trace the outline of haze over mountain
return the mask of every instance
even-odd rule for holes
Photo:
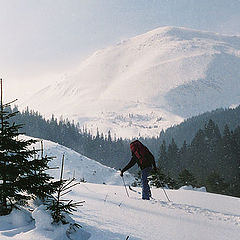
[[[79,63],[96,50],[115,44],[119,41],[147,32],[158,27],[169,26],[185,27],[195,29],[215,32],[223,34],[240,35],[240,29],[239,25],[240,19],[240,0],[203,0],[199,1],[193,0],[130,0],[113,1],[105,0],[78,1],[74,0],[62,0],[57,5],[55,1],[42,0],[37,2],[29,0],[12,0],[10,1],[0,1],[0,7],[2,11],[0,18],[0,32],[2,37],[0,47],[1,57],[0,61],[1,75],[5,82],[4,86],[7,91],[6,97],[8,102],[15,98],[26,100],[34,92],[54,82],[62,79],[64,75],[73,70]]]
[[[43,89],[22,105],[38,110],[47,117],[53,114],[58,117],[73,119],[96,131],[97,127],[105,133],[110,130],[118,136],[129,137],[141,135],[158,135],[162,128],[166,128],[181,121],[185,118],[221,107],[227,107],[240,103],[240,37],[222,35],[214,33],[174,27],[162,27],[119,43],[119,44],[98,51],[81,63],[78,69],[60,83],[53,84]]]

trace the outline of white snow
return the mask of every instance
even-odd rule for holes
[[[49,117],[53,114],[58,117],[73,119],[88,127],[96,134],[97,126],[101,133],[110,130],[118,136],[127,137],[133,137],[151,135],[159,135],[160,131],[174,124],[180,123],[184,118],[221,107],[227,107],[240,102],[240,86],[239,82],[240,70],[240,36],[228,36],[207,32],[175,27],[162,27],[121,42],[116,45],[98,51],[81,63],[78,69],[72,72],[64,81],[51,85],[37,93],[25,103],[21,104],[22,109],[27,106]]]
[[[44,155],[51,157],[56,157],[48,164],[52,168],[60,167],[63,155],[64,155],[64,176],[66,179],[70,178],[75,177],[77,181],[83,180],[87,182],[94,183],[106,184],[117,185],[122,185],[122,180],[119,176],[119,172],[112,168],[105,166],[94,160],[88,158],[70,149],[59,144],[55,143],[51,141],[43,140],[44,151]],[[60,173],[60,169],[53,169],[49,170],[49,174],[55,178],[59,179]],[[130,174],[126,172],[125,179],[127,184],[131,184],[134,180],[134,177]],[[26,139],[34,139],[39,140],[33,147],[36,149],[40,149],[40,144],[40,139],[29,137],[22,135],[21,138]]]
[[[149,201],[141,200],[140,194],[133,192],[129,192],[130,198],[127,197],[123,186],[118,186],[87,183],[80,183],[68,197],[76,201],[85,200],[84,206],[79,208],[78,212],[74,213],[73,218],[75,221],[81,224],[83,228],[76,232],[73,239],[89,240],[116,240],[125,239],[128,235],[130,240],[147,240],[145,239],[157,240],[161,239],[168,240],[228,240],[238,240],[240,231],[240,208],[239,210],[240,199],[236,198],[213,194],[195,191],[166,190],[171,202],[167,202],[164,194],[161,189],[152,189],[154,200]],[[19,230],[20,226],[14,226],[10,223],[5,223],[5,217],[0,217],[0,240],[12,239],[16,240],[23,239],[25,240],[40,239],[48,240],[53,239],[66,239],[65,230],[64,226],[52,226],[44,223],[50,223],[49,216],[45,213],[40,215],[37,208],[33,214],[36,222],[35,226],[31,222],[28,231],[26,224],[24,231]],[[36,221],[40,221],[39,225]]]
[[[125,240],[129,235],[129,240],[212,240],[238,240],[240,235],[240,199],[232,197],[208,193],[203,191],[204,189],[195,189],[190,186],[185,186],[178,190],[165,190],[171,202],[168,202],[162,189],[152,189],[153,199],[149,201],[145,200],[141,200],[141,188],[134,188],[137,192],[128,191],[130,197],[127,197],[121,178],[117,172],[79,154],[69,149],[49,141],[44,141],[44,145],[46,149],[45,153],[57,156],[58,160],[53,160],[53,165],[58,165],[64,151],[66,157],[65,172],[67,177],[71,177],[74,171],[77,178],[83,177],[82,172],[85,172],[84,177],[88,182],[77,185],[67,197],[76,201],[86,201],[81,208],[80,206],[70,219],[70,223],[78,222],[83,227],[74,233],[68,230],[71,224],[63,225],[51,225],[52,219],[50,214],[43,205],[42,205],[30,212],[31,207],[21,211],[14,209],[10,215],[6,216],[0,216],[0,240],[65,240],[69,239],[78,240]],[[128,177],[124,176],[129,181],[133,179],[129,173]],[[96,171],[96,176],[91,176],[92,171]],[[101,184],[104,180],[107,184]],[[54,176],[58,177],[57,171]]]
[[[197,187],[193,187],[190,185],[185,185],[187,186],[183,186],[178,189],[183,190],[191,190],[195,191],[206,192],[206,187],[202,187],[198,188]]]

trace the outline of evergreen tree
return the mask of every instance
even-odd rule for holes
[[[180,168],[179,159],[179,150],[173,138],[172,137],[172,141],[170,145],[169,143],[167,154],[167,158],[169,163],[168,164],[168,170],[172,176],[176,177],[178,173]]]
[[[165,182],[168,188],[173,189],[177,189],[179,187],[177,181],[168,174],[166,177]]]
[[[228,125],[225,125],[224,131],[223,133],[221,149],[220,148],[219,155],[220,161],[218,167],[218,172],[227,177],[226,178],[226,179],[231,180],[233,174],[236,175],[235,160],[234,145],[233,136],[232,132],[230,132]]]
[[[62,197],[70,192],[72,187],[77,186],[75,185],[81,184],[78,182],[74,183],[74,178],[68,181],[63,179],[63,178],[64,157],[64,155],[63,154],[62,163],[62,164],[60,172],[60,178],[58,182],[59,186],[55,194],[50,195],[45,203],[50,211],[53,219],[53,223],[57,223],[62,222],[60,223],[65,224],[69,223],[67,219],[65,214],[72,214],[72,212],[76,210],[78,206],[82,206],[82,203],[84,203],[84,201],[77,202],[73,202],[73,200],[62,199]],[[80,225],[76,224],[75,225],[76,227],[80,227]]]
[[[29,150],[28,147],[37,141],[31,140],[20,140],[19,137],[20,133],[18,132],[22,125],[10,124],[9,120],[18,113],[16,112],[10,113],[6,110],[10,107],[10,103],[4,104],[3,103],[2,78],[1,80],[1,90],[0,123],[0,215],[5,215],[10,213],[13,207],[18,201],[28,199],[28,196],[23,192],[29,190],[29,186],[26,182],[26,178],[30,175],[31,169],[29,166],[28,158],[33,156],[37,152],[34,150]]]
[[[161,143],[159,154],[158,167],[162,166],[162,167],[164,171],[168,170],[168,166],[167,151],[166,143],[164,140],[162,144]]]
[[[156,172],[152,172],[154,173],[149,177],[150,182],[151,180],[151,185],[155,186],[156,188],[165,187],[163,186],[167,185],[166,179],[166,175],[162,172],[162,170],[160,166],[158,167]]]
[[[182,146],[179,151],[179,165],[180,163],[179,167],[180,171],[184,169],[185,167],[189,165],[189,161],[191,161],[189,157],[188,147],[186,142],[185,140]]]
[[[43,201],[52,194],[57,191],[58,188],[60,183],[55,181],[50,181],[53,179],[46,171],[50,169],[51,168],[47,165],[53,158],[46,155],[44,157],[43,148],[43,141],[41,141],[41,146],[40,155],[41,156],[36,158],[36,156],[28,161],[28,165],[30,170],[28,176],[25,177],[25,181],[29,186],[28,193],[33,195],[33,197],[37,197],[41,200]]]
[[[227,194],[228,192],[228,190],[229,184],[226,183],[223,177],[221,177],[218,173],[214,172],[207,177],[206,184],[207,190],[210,192],[221,194]]]
[[[240,127],[238,126],[234,131],[232,136],[233,142],[233,146],[232,148],[235,155],[235,164],[234,168],[236,173],[237,174],[233,175],[233,180],[230,186],[232,195],[235,196],[240,197],[240,156]]]
[[[207,175],[206,176],[207,162],[207,151],[205,135],[203,130],[201,128],[197,133],[192,142],[191,141],[190,149],[189,147],[191,161],[189,165],[189,168],[193,173],[200,181],[200,182],[204,182],[205,179]]]
[[[194,188],[196,185],[196,179],[190,171],[186,169],[184,169],[179,175],[178,179],[178,183],[180,186],[189,185],[193,186]]]

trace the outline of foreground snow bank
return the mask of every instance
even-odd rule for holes
[[[31,213],[23,209],[16,209],[14,208],[10,214],[5,216],[0,216],[0,231],[4,231],[11,230],[17,228],[22,228],[25,226],[27,226],[33,224],[34,219],[32,218]],[[7,233],[6,235],[8,235]],[[10,237],[10,234],[9,235]]]
[[[215,239],[220,240],[239,240],[240,224],[240,199],[232,197],[204,192],[176,190],[164,189],[172,202],[168,202],[162,189],[152,189],[153,200],[147,201],[141,200],[141,194],[137,194],[142,188],[134,188],[137,192],[129,191],[129,197],[128,197],[123,186],[106,185],[102,184],[81,183],[80,185],[76,186],[68,196],[75,201],[85,200],[84,205],[75,212],[72,219],[83,226],[74,233],[70,233],[70,239],[77,240],[125,240],[129,235],[129,240],[204,240],[211,240]],[[35,209],[33,213],[29,212],[22,213],[15,210],[8,216],[0,216],[0,240],[66,240],[69,233],[67,230],[70,225],[51,225],[51,215],[46,210],[43,205]]]
[[[52,224],[53,220],[50,211],[46,210],[46,206],[42,205],[41,205],[33,211],[32,215],[35,220],[35,233],[40,235],[44,237],[44,239],[53,239],[57,240],[60,239],[64,240],[71,239],[73,240],[78,239],[86,240],[90,238],[91,234],[83,230],[84,229],[74,227],[74,225],[75,221],[70,217],[66,215],[65,218],[70,223],[66,224]]]
[[[14,209],[9,215],[5,216],[0,216],[0,239],[3,240],[11,238],[17,240],[39,240],[70,240],[68,239],[76,240],[80,239],[83,240],[87,240],[90,238],[91,234],[87,232],[83,229],[74,227],[75,221],[70,217],[66,215],[66,218],[69,223],[67,224],[52,224],[53,220],[50,211],[46,210],[46,206],[42,205],[34,209],[32,213],[22,208],[18,209]]]
[[[187,186],[183,186],[178,189],[181,190],[189,190],[203,192],[207,192],[206,189],[206,187],[199,187],[201,188],[194,187],[190,185],[185,185]]]

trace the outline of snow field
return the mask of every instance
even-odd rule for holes
[[[51,225],[52,220],[50,214],[43,205],[37,206],[33,204],[21,211],[14,209],[10,215],[0,217],[0,240],[65,240],[69,239],[76,240],[125,240],[129,235],[129,240],[214,240],[238,240],[240,235],[240,199],[232,197],[207,193],[204,188],[196,189],[189,186],[185,186],[178,190],[165,190],[171,201],[172,202],[168,202],[162,189],[152,189],[153,199],[149,201],[141,200],[141,188],[133,188],[138,192],[133,192],[128,189],[129,197],[127,197],[123,183],[121,178],[116,170],[106,167],[71,150],[58,144],[48,141],[44,141],[44,154],[57,157],[51,162],[51,166],[59,166],[63,152],[65,155],[64,177],[68,178],[74,175],[78,181],[83,177],[88,183],[82,183],[74,188],[72,192],[67,195],[66,198],[85,202],[69,219],[70,224],[66,225]],[[83,227],[74,233],[71,230],[71,224],[75,221]],[[124,178],[127,184],[131,183],[134,178],[129,174],[124,174]],[[54,171],[50,170],[55,178],[59,178],[59,170]],[[35,148],[39,148],[38,142]]]
[[[208,193],[182,190],[165,190],[172,202],[167,202],[162,189],[153,189],[153,194],[154,200],[147,201],[141,200],[141,195],[134,192],[129,192],[130,197],[128,198],[123,186],[112,186],[83,183],[78,186],[72,196],[76,200],[85,200],[86,202],[83,207],[79,209],[80,213],[74,216],[74,219],[79,221],[83,224],[86,231],[91,232],[91,239],[97,240],[104,239],[108,240],[113,239],[124,239],[128,236],[132,239],[170,240],[215,239],[223,240],[232,239],[239,239],[240,227],[240,211],[239,209],[240,199],[222,196]]]
[[[141,195],[135,192],[129,191],[130,197],[127,197],[124,187],[120,186],[86,183],[81,183],[70,193],[68,197],[76,201],[87,201],[73,214],[73,219],[82,225],[82,229],[78,230],[75,234],[71,235],[71,239],[88,240],[116,240],[125,239],[128,235],[130,240],[147,240],[145,239],[157,240],[161,239],[168,240],[195,240],[210,239],[226,240],[230,239],[235,240],[239,239],[240,227],[240,208],[239,210],[240,199],[219,195],[188,190],[165,190],[172,202],[167,202],[162,189],[152,189],[154,199],[149,201],[141,200]],[[16,240],[27,239],[46,240],[64,240],[68,239],[65,233],[68,226],[55,226],[50,224],[51,220],[49,213],[46,212],[42,205],[32,213],[28,212],[19,212],[15,210],[8,216],[0,217],[0,239],[3,240],[11,239]],[[135,188],[140,192],[141,188]]]

